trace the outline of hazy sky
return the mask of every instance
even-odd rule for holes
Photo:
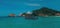
[[[17,15],[24,12],[30,11],[41,8],[42,7],[46,7],[51,8],[56,10],[60,10],[60,0],[0,0],[0,16],[6,16],[11,13],[13,13]]]

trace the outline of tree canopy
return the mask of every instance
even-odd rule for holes
[[[38,16],[38,14],[44,14],[51,15],[55,15],[55,13],[60,13],[60,11],[57,11],[46,7],[42,7],[42,8],[35,10],[31,11],[33,12],[32,15]]]

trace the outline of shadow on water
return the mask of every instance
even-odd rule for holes
[[[31,17],[28,16],[24,18],[27,20],[37,20],[39,18],[36,16],[29,16]]]

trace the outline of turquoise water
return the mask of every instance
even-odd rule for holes
[[[0,18],[0,28],[60,28],[60,17],[38,17],[38,20],[25,20],[25,18],[23,17],[18,17],[12,18],[14,17],[9,17],[7,18]]]

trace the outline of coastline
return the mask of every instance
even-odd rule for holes
[[[36,17],[60,17],[60,16],[33,16]],[[1,17],[26,17],[24,16],[0,16]],[[29,16],[28,15],[28,17],[29,17]]]

